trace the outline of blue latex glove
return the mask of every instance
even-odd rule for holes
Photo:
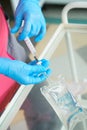
[[[41,64],[39,65],[36,64],[36,61],[34,61],[29,64],[27,64],[23,62],[15,60],[11,60],[7,58],[0,58],[0,73],[5,75],[6,76],[7,76],[18,82],[20,84],[26,84],[24,85],[32,84],[36,84],[44,81],[49,75],[51,71],[48,67],[49,66],[49,62],[48,61],[43,59],[42,61],[41,59]]]
[[[20,0],[18,5],[16,9],[15,16],[15,24],[11,31],[12,33],[16,33],[20,28],[22,24],[23,19],[24,20],[24,24],[22,30],[22,31],[18,38],[19,41],[24,40],[28,35],[28,37],[32,37],[35,36],[35,41],[37,42],[41,40],[44,36],[46,32],[46,25],[45,20],[40,7],[39,4],[39,0]]]

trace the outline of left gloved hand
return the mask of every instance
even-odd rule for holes
[[[20,84],[26,84],[24,85],[35,84],[40,83],[44,81],[49,75],[51,71],[49,67],[48,69],[49,65],[49,61],[48,61],[44,59],[40,61],[41,63],[42,64],[37,64],[37,62],[36,61],[30,62],[32,63],[27,64],[21,61],[15,60],[11,60],[7,58],[0,58],[0,74],[4,74],[4,75],[9,77],[16,81]]]
[[[11,31],[12,33],[16,33],[20,28],[22,24],[23,19],[24,21],[24,23],[21,34],[19,35],[18,40],[24,40],[28,35],[28,37],[32,37],[35,36],[35,41],[37,42],[41,40],[44,36],[46,32],[46,25],[45,20],[40,7],[39,4],[39,0],[20,0],[18,5],[16,9],[15,16],[15,24]]]

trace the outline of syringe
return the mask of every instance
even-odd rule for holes
[[[34,59],[38,61],[38,58],[36,56],[36,50],[33,44],[29,38],[27,36],[24,40],[28,48],[34,57]]]
[[[37,62],[38,66],[39,65],[41,64],[41,60],[40,62],[36,56],[36,50],[33,44],[29,38],[27,36],[24,40],[28,48],[34,57],[34,58]],[[48,76],[45,72],[44,74],[48,79]],[[49,81],[49,83],[50,83],[50,82]]]

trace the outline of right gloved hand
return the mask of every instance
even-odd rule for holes
[[[37,65],[39,64],[36,64],[36,61],[34,61],[29,64],[27,64],[23,62],[15,60],[11,60],[7,58],[0,58],[0,73],[5,75],[6,76],[10,77],[11,78],[20,84],[26,84],[24,85],[32,84],[36,84],[44,81],[49,75],[51,71],[48,67],[49,66],[49,62],[48,61],[43,59],[42,61],[41,59],[41,64]]]
[[[11,30],[12,33],[16,33],[20,30],[22,25],[22,21],[24,21],[24,24],[22,28],[22,32],[19,35],[18,40],[20,40],[20,41],[25,39],[27,37],[33,37],[33,36],[35,37],[35,41],[37,42],[41,40],[44,36],[46,32],[46,24],[45,19],[41,10],[41,7],[39,5],[39,0],[19,0],[19,2],[15,12],[15,24],[13,28]]]

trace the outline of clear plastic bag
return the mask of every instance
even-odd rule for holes
[[[58,78],[60,79],[56,79],[58,80],[50,83],[49,84],[48,86],[45,86],[41,88],[41,92],[47,100],[54,110],[60,119],[63,124],[66,128],[68,130],[73,130],[74,128],[77,124],[78,123],[86,119],[87,119],[87,111],[81,107],[81,105],[77,102],[75,98],[69,91],[67,85],[68,85],[63,78]]]

